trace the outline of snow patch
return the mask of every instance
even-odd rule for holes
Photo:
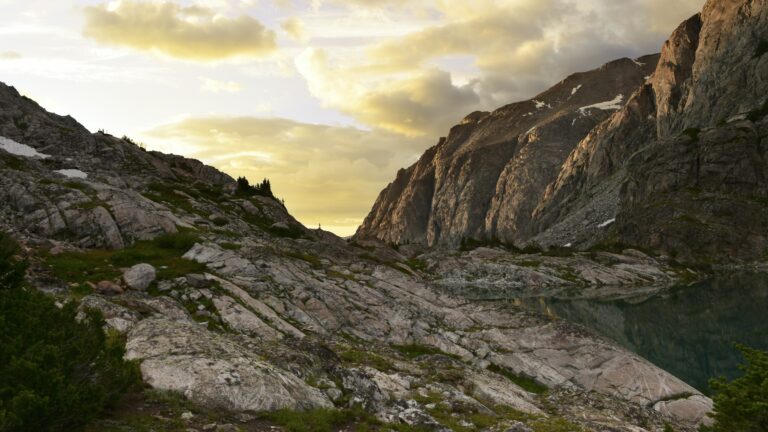
[[[614,223],[615,223],[616,219],[614,218],[612,218],[598,225],[598,228],[604,228]]]
[[[650,74],[649,76],[645,76],[644,79],[646,81],[647,81],[652,77]]]
[[[19,143],[15,141],[5,137],[0,137],[0,148],[11,154],[19,156],[30,157],[48,158],[52,156],[40,153],[35,149],[27,145]]]
[[[578,110],[582,116],[587,115],[586,111],[590,109],[611,110],[618,110],[622,108],[622,103],[625,97],[621,94],[618,94],[613,100],[609,101],[602,102],[587,106],[582,107],[578,109]]]
[[[577,87],[573,88],[571,92],[571,96],[575,95],[580,89],[582,86],[580,83]]]
[[[569,242],[569,243],[564,244],[562,247],[566,248],[570,248],[572,247],[572,243]]]
[[[645,66],[646,63],[640,62],[636,59],[632,59],[632,60],[636,65],[640,67]]]
[[[88,176],[88,174],[80,170],[76,169],[63,169],[61,170],[55,170],[54,172],[65,176],[69,178],[73,178],[86,179]]]
[[[545,107],[552,109],[551,105],[545,102],[536,100],[535,99],[531,101],[535,104],[535,105],[537,109],[541,109]]]

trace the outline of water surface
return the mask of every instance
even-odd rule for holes
[[[735,377],[739,375],[738,364],[743,360],[733,345],[738,342],[759,349],[768,350],[768,274],[757,273],[726,276],[685,287],[670,289],[655,294],[609,300],[550,298],[531,298],[520,300],[524,306],[584,325],[646,358],[705,393],[709,393],[708,379],[717,376]]]

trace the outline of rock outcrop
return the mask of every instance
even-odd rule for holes
[[[624,243],[659,250],[685,259],[760,260],[768,244],[765,234],[768,211],[766,207],[765,121],[768,60],[765,49],[768,20],[766,1],[753,0],[711,1],[699,13],[682,24],[664,45],[660,57],[643,57],[633,71],[630,60],[615,61],[596,71],[572,76],[531,101],[514,104],[487,115],[473,114],[408,170],[403,170],[382,193],[357,234],[360,239],[373,237],[386,242],[456,246],[462,239],[493,240],[524,245],[588,247],[601,242]],[[581,95],[582,108],[570,102]],[[597,80],[581,82],[586,77]]]

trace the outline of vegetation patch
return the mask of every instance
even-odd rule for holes
[[[338,353],[339,358],[343,361],[350,364],[369,366],[383,372],[394,370],[394,366],[391,361],[379,355],[369,351],[365,351],[354,349],[348,349]]]
[[[93,288],[87,284],[82,283],[72,286],[70,289],[70,293],[71,297],[78,301],[84,297],[93,293]]]
[[[229,242],[223,242],[217,244],[223,249],[228,250],[232,250],[234,251],[242,249],[242,245],[240,244]]]
[[[191,202],[188,197],[178,192],[180,191],[185,193],[184,188],[174,184],[159,183],[151,183],[148,187],[148,191],[144,193],[144,196],[157,203],[169,205],[192,214],[196,214],[205,217],[209,216],[207,214],[194,206]]]
[[[20,130],[24,131],[28,130],[29,126],[29,124],[25,121],[23,116],[21,115],[13,118],[13,122],[16,127]]]
[[[542,265],[540,261],[532,260],[525,260],[519,263],[519,265],[523,267],[534,268],[538,268]]]
[[[327,276],[332,278],[339,279],[354,281],[355,279],[353,275],[349,274],[342,273],[334,270],[326,270],[326,272]]]
[[[7,168],[17,171],[25,171],[27,168],[27,162],[20,157],[17,157],[4,152],[0,152],[0,159]]]
[[[79,430],[127,391],[139,385],[141,378],[137,363],[124,361],[124,340],[116,333],[104,333],[104,321],[100,314],[88,310],[84,319],[76,321],[77,307],[76,302],[69,302],[59,308],[52,298],[33,289],[22,287],[24,265],[15,258],[13,243],[6,235],[0,234],[0,350],[0,431],[18,431]]]
[[[729,383],[724,377],[710,381],[710,387],[718,393],[713,397],[714,407],[711,415],[715,423],[710,427],[701,427],[702,432],[759,431],[768,430],[768,352],[760,351],[741,345],[737,345],[746,362],[741,365],[742,375]]]
[[[294,224],[289,223],[287,228],[279,226],[271,226],[267,228],[268,232],[276,236],[281,237],[296,239],[303,238],[305,235],[304,231],[298,226]]]
[[[410,259],[405,262],[409,267],[415,271],[427,271],[428,265],[428,264],[425,260],[417,258],[414,258]]]
[[[764,54],[768,53],[768,40],[764,39],[761,39],[758,43],[753,58],[759,58],[763,56]]]
[[[226,225],[229,223],[228,219],[227,219],[223,217],[215,217],[212,221],[216,226],[221,227]]]
[[[309,263],[313,268],[318,269],[322,268],[322,264],[319,257],[315,255],[307,253],[290,251],[286,253],[286,257],[287,256],[302,260]]]
[[[374,416],[361,408],[357,407],[343,410],[327,409],[317,409],[302,411],[288,410],[284,409],[260,414],[259,418],[271,421],[283,427],[286,432],[329,432],[341,430],[346,430],[346,427],[354,426],[354,430],[360,431],[375,430],[382,430],[383,423]]]
[[[688,128],[682,132],[682,135],[686,136],[693,142],[695,142],[699,140],[699,136],[701,132],[701,128]]]
[[[542,394],[548,391],[547,387],[530,378],[518,375],[507,369],[491,363],[487,368],[490,371],[496,373],[505,377],[518,386],[529,392],[537,394]]]
[[[84,283],[88,281],[95,282],[115,279],[121,275],[120,267],[128,267],[141,263],[150,263],[158,269],[158,279],[170,279],[190,273],[199,273],[205,271],[205,265],[181,258],[199,239],[195,234],[181,232],[173,234],[165,234],[151,240],[137,242],[131,247],[116,251],[98,249],[79,252],[67,252],[56,255],[47,255],[45,263],[52,268],[55,277],[70,282]]]
[[[89,188],[87,184],[77,181],[72,180],[61,183],[63,184],[61,185],[67,188],[78,190],[85,193],[89,192]]]
[[[747,117],[750,121],[755,122],[762,120],[768,113],[768,100],[766,100],[761,107],[755,110],[750,112]]]
[[[260,183],[253,185],[251,185],[248,179],[244,177],[239,177],[237,180],[237,187],[235,192],[237,196],[250,197],[258,195],[275,199],[271,189],[271,182],[266,178]]]

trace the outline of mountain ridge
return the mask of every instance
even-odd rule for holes
[[[751,149],[735,149],[751,168],[746,177],[757,179],[744,190],[730,189],[734,194],[732,202],[762,197],[764,170],[760,109],[765,100],[766,56],[759,52],[761,32],[768,27],[765,1],[729,1],[722,2],[708,1],[703,10],[680,25],[664,45],[658,58],[645,57],[645,75],[612,97],[602,96],[594,99],[595,106],[610,107],[612,114],[599,116],[587,130],[572,131],[582,117],[576,117],[571,125],[550,123],[524,131],[508,128],[487,139],[500,145],[517,140],[516,152],[501,152],[491,148],[477,150],[475,160],[489,159],[487,165],[466,160],[440,160],[437,149],[447,147],[443,139],[408,170],[399,172],[397,180],[384,189],[355,236],[361,239],[372,238],[395,244],[415,244],[455,248],[463,240],[502,242],[522,246],[534,244],[547,248],[568,246],[585,249],[600,243],[626,243],[691,260],[761,260],[765,246],[766,210],[759,206],[746,206],[749,212],[763,215],[752,219],[718,217],[686,195],[685,188],[697,188],[696,175],[676,177],[674,188],[667,183],[667,196],[676,210],[654,214],[649,208],[655,205],[646,195],[644,204],[630,192],[641,190],[640,175],[652,167],[638,168],[631,156],[655,142],[690,134],[708,136],[709,129],[741,127],[729,122],[750,121],[756,128],[754,135],[743,138],[754,144]],[[737,183],[728,172],[741,163],[721,152],[707,167],[725,184]],[[457,133],[461,125],[451,128],[452,145],[457,155],[472,152],[476,147],[471,137]],[[510,116],[509,122],[521,121],[522,112],[514,112],[514,107],[527,104],[542,106],[536,98],[496,110]],[[695,206],[705,215],[698,227],[679,223],[681,217],[690,213]],[[562,107],[567,111],[593,114],[597,109]],[[540,132],[538,146],[525,146],[525,141]],[[728,230],[740,233],[740,241],[729,241],[725,237]],[[571,76],[546,92],[565,92],[564,84]],[[703,196],[721,194],[710,181],[713,190],[705,190]],[[428,189],[431,171],[436,171],[434,188]],[[750,247],[738,251],[738,244],[748,238]],[[633,214],[646,212],[644,221],[633,220]],[[720,246],[726,250],[719,258],[715,252]],[[587,73],[597,73],[613,63]],[[575,94],[588,90],[574,87]],[[628,72],[618,69],[614,75]],[[686,234],[674,234],[676,228]]]

